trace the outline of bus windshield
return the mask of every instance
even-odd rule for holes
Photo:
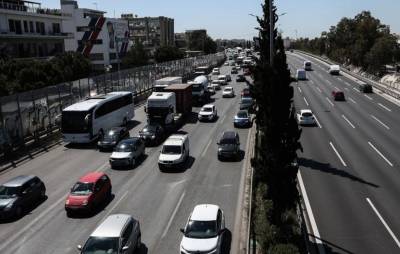
[[[88,133],[90,129],[89,125],[91,121],[88,121],[91,119],[87,119],[88,114],[91,112],[87,111],[63,111],[62,114],[62,121],[61,128],[63,133]]]

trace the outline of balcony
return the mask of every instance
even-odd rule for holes
[[[39,7],[42,5],[30,2],[25,3],[29,5],[21,4],[16,4],[12,3],[4,2],[0,0],[0,9],[6,10],[23,12],[27,13],[38,14],[52,15],[61,16],[61,10],[57,9],[51,9],[43,8]]]
[[[14,39],[20,38],[29,39],[65,39],[72,38],[75,36],[71,33],[65,33],[61,32],[59,33],[51,31],[44,32],[38,33],[11,32],[8,30],[0,30],[0,40],[1,38]]]

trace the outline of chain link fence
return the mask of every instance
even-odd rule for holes
[[[136,98],[151,91],[156,80],[168,76],[182,76],[183,80],[191,79],[195,68],[199,66],[215,66],[221,64],[225,59],[224,53],[218,53],[209,55],[189,58],[139,67],[82,79],[74,81],[3,97],[0,97],[0,153],[11,150],[32,140],[39,140],[41,136],[48,134],[58,128],[57,122],[63,108],[82,100],[87,97],[114,91],[129,91],[133,92]]]

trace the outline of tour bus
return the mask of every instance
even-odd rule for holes
[[[83,101],[74,104],[63,109],[61,119],[61,130],[64,142],[75,143],[89,143],[96,139],[104,135],[105,131],[110,128],[122,125],[126,125],[128,121],[134,117],[134,104],[132,92],[112,92],[107,94],[90,97]]]

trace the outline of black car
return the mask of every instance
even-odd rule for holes
[[[153,144],[153,145],[161,143],[165,136],[165,132],[164,128],[160,125],[156,123],[151,123],[144,126],[144,127],[140,132],[139,130],[139,135],[144,141],[145,139],[146,144]]]
[[[236,78],[236,82],[245,82],[246,80],[245,76],[242,74],[238,74]]]
[[[111,150],[117,145],[119,141],[123,140],[125,138],[129,137],[129,132],[126,127],[114,127],[110,129],[109,129],[104,135],[98,142],[98,146],[99,150]]]
[[[238,74],[238,71],[234,66],[231,70],[231,74]]]
[[[239,136],[237,132],[233,131],[224,131],[220,139],[217,144],[218,146],[218,159],[221,160],[224,158],[232,158],[239,159],[240,153],[240,145]]]
[[[23,213],[27,208],[32,207],[36,203],[40,201],[45,199],[45,195],[46,189],[44,184],[37,176],[29,175],[22,175],[14,178],[5,183],[0,186],[0,219],[17,218],[21,217]]]
[[[362,82],[363,83],[360,83],[358,87],[360,92],[367,93],[372,93],[373,91],[372,85]]]

